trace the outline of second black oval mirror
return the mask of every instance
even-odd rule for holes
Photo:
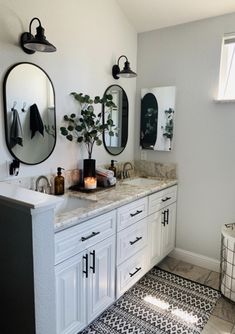
[[[41,163],[49,157],[55,146],[56,141],[55,98],[54,89],[51,81],[46,72],[36,65],[29,63],[18,63],[11,67],[8,71],[4,79],[4,101],[5,131],[7,147],[14,158],[23,163],[32,165]]]
[[[113,97],[113,101],[117,107],[112,107],[111,118],[114,123],[115,127],[114,136],[110,136],[108,132],[103,133],[103,140],[105,148],[110,155],[117,155],[121,153],[125,148],[127,143],[128,137],[128,113],[129,109],[128,100],[126,93],[122,87],[118,85],[110,85],[106,90],[104,94],[105,95],[111,94]],[[106,118],[108,113],[103,105],[103,118],[105,123],[107,120]]]

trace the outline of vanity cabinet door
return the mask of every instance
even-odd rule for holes
[[[167,206],[163,209],[153,214],[148,217],[149,223],[149,231],[148,229],[149,237],[149,245],[150,269],[157,264],[174,249],[175,245],[175,233],[176,211],[176,203]]]
[[[98,316],[104,309],[114,302],[115,296],[115,289],[114,285],[115,281],[115,235],[103,241],[88,249],[89,259],[89,274],[88,281],[89,279],[88,300],[88,323]]]
[[[162,223],[161,244],[161,252],[162,258],[169,254],[174,248],[175,246],[175,233],[176,213],[176,203],[173,203],[162,210],[162,222],[163,222],[165,217],[165,224]]]
[[[161,259],[161,243],[162,223],[161,225],[162,217],[162,213],[163,212],[159,211],[148,217],[149,225],[148,223],[149,245],[149,251],[150,265],[149,269],[150,269],[158,263]]]
[[[56,310],[57,334],[73,334],[78,332],[85,327],[86,323],[86,311],[85,313],[86,305],[86,280],[84,272],[85,268],[84,258],[82,257],[86,254],[80,253],[79,254],[60,264],[55,267],[56,291]]]

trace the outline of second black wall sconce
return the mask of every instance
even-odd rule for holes
[[[125,55],[121,55],[118,59],[118,60],[117,64],[113,65],[112,70],[112,74],[114,79],[119,79],[119,77],[129,78],[136,77],[137,75],[136,73],[132,71],[130,67],[130,63]],[[120,59],[124,57],[127,60],[124,62],[124,66],[123,70],[120,70],[119,63]]]

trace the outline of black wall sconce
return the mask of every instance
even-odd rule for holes
[[[46,40],[46,36],[44,34],[44,29],[41,25],[41,24],[40,20],[36,17],[35,17],[30,21],[29,28],[29,32],[26,32],[22,33],[20,43],[22,48],[26,53],[31,54],[35,53],[35,51],[46,52],[55,52],[57,48]],[[36,29],[36,33],[35,37],[33,36],[31,32],[31,27],[34,20],[38,20],[39,25]]]
[[[130,67],[130,63],[125,55],[121,55],[118,59],[118,60],[117,64],[113,65],[112,72],[113,78],[115,79],[119,79],[119,77],[129,78],[136,77],[137,75],[136,73],[132,71]],[[124,66],[123,70],[120,71],[119,62],[122,57],[123,57],[127,60],[124,62]]]

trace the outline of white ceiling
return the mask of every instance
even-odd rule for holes
[[[143,32],[184,23],[229,13],[235,12],[235,0],[117,0],[117,1],[128,19],[135,28],[137,32]]]

